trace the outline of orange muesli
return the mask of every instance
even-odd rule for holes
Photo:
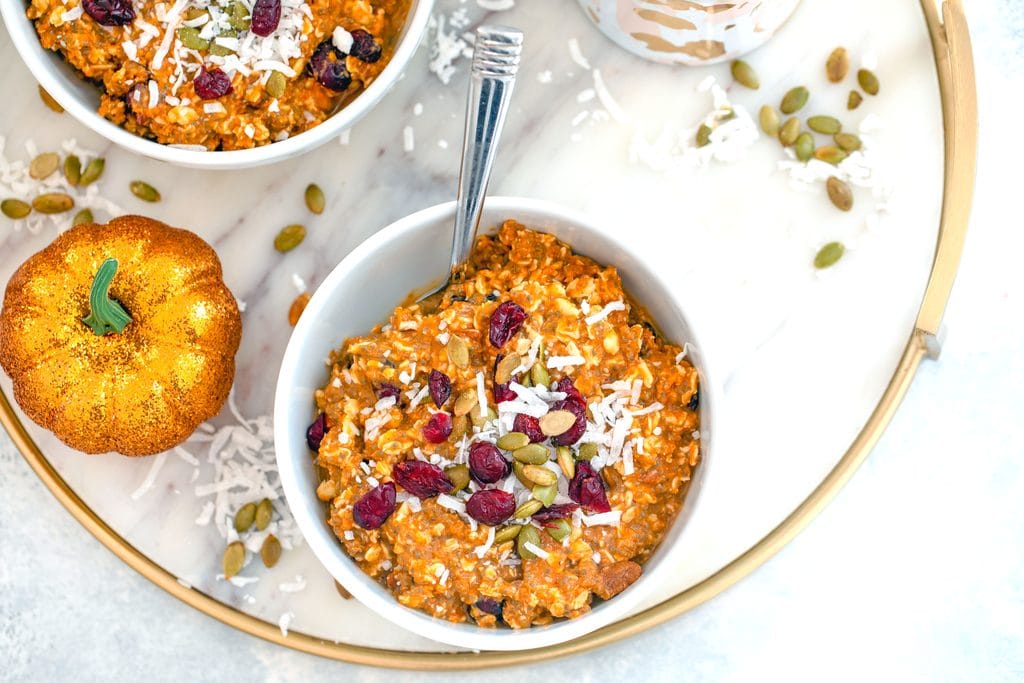
[[[608,599],[630,586],[680,510],[690,477],[699,460],[698,375],[679,347],[664,342],[627,298],[616,270],[579,255],[553,237],[508,220],[495,236],[481,237],[462,277],[448,287],[433,311],[415,303],[397,308],[387,323],[348,341],[333,355],[331,381],[315,395],[320,414],[309,435],[323,474],[317,495],[329,503],[329,524],[362,570],[385,585],[402,604],[450,621],[523,628],[582,615],[595,597]]]
[[[408,0],[31,0],[27,11],[45,48],[57,51],[86,78],[101,84],[99,114],[132,132],[166,144],[195,146],[210,150],[249,148],[285,139],[323,122],[337,106],[358,94],[376,78],[389,61],[409,9]]]

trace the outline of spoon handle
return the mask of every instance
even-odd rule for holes
[[[467,259],[474,243],[497,145],[504,123],[519,64],[524,34],[516,29],[502,26],[488,25],[477,28],[471,71],[462,156],[450,266],[453,271]]]

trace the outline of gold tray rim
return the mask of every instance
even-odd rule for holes
[[[932,43],[942,106],[944,134],[944,188],[936,249],[932,268],[914,328],[884,394],[850,447],[819,485],[771,532],[713,575],[653,607],[573,641],[538,649],[514,652],[418,652],[369,647],[329,641],[293,631],[286,636],[275,625],[239,611],[195,589],[186,586],[119,535],[80,499],[51,465],[19,419],[6,395],[0,390],[0,420],[16,447],[50,492],[86,530],[134,570],[179,600],[227,625],[276,644],[323,657],[363,665],[429,671],[452,671],[516,665],[572,655],[613,643],[663,623],[716,596],[763,564],[800,532],[838,493],[873,448],[898,408],[923,359],[936,357],[942,316],[954,282],[966,234],[974,186],[977,139],[977,111],[973,57],[961,0],[943,0],[939,6],[932,0],[920,0]]]

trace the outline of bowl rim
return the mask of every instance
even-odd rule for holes
[[[157,160],[181,166],[214,170],[238,169],[269,164],[299,155],[322,145],[349,128],[369,112],[400,79],[427,32],[428,23],[435,0],[411,0],[411,6],[392,58],[374,81],[340,110],[320,124],[285,140],[243,150],[199,151],[175,147],[138,136],[109,121],[70,93],[67,77],[50,63],[51,55],[41,44],[33,22],[25,17],[23,0],[0,0],[0,13],[19,56],[37,81],[74,119],[102,137],[129,151]]]
[[[602,603],[601,608],[571,620],[562,620],[548,626],[517,630],[493,630],[448,622],[402,605],[390,595],[381,596],[378,584],[360,570],[345,553],[334,534],[324,530],[323,520],[310,517],[303,505],[291,505],[292,500],[308,500],[314,493],[304,489],[292,468],[292,463],[310,459],[308,451],[296,452],[289,448],[291,429],[289,418],[293,378],[302,363],[300,349],[322,311],[354,270],[387,245],[454,213],[455,201],[449,201],[420,210],[394,221],[362,242],[339,262],[317,288],[292,333],[283,357],[275,389],[274,414],[275,453],[283,489],[299,529],[314,554],[328,572],[365,606],[380,616],[409,631],[434,641],[475,650],[529,650],[572,640],[623,618],[649,595],[654,586],[653,578],[671,564],[667,560],[678,543],[658,547],[663,552],[653,571],[647,572],[626,592]],[[595,222],[582,212],[543,200],[512,197],[487,197],[484,209],[515,217],[516,212],[539,214],[601,236],[613,243],[624,253],[642,263],[627,242],[610,231],[597,229]],[[702,443],[705,439],[705,420],[712,424],[707,409],[708,405],[721,405],[718,386],[707,377],[707,364],[702,361],[699,368],[702,385],[701,419]],[[687,503],[668,529],[683,523],[691,516],[706,474],[707,445],[702,447],[702,462],[696,483],[686,495]],[[674,299],[669,303],[689,329],[690,342],[701,348],[699,340]],[[664,280],[647,271],[647,275],[660,284]]]

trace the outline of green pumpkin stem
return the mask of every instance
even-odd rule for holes
[[[117,259],[107,259],[102,264],[96,274],[90,292],[90,314],[81,320],[87,325],[99,336],[120,333],[132,321],[131,317],[119,303],[109,297],[109,287],[117,271],[118,263]]]

